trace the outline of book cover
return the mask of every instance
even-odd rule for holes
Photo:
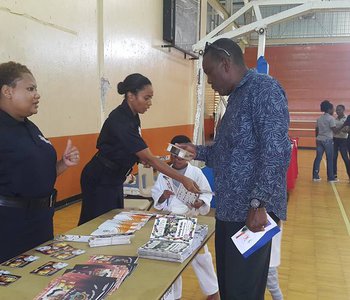
[[[91,236],[79,235],[70,235],[62,234],[55,237],[55,240],[60,241],[66,241],[77,242],[88,243]]]
[[[158,215],[155,220],[150,239],[158,239],[172,241],[177,241],[186,242],[190,244],[193,240],[196,227],[197,223],[197,218],[192,218],[176,215]]]
[[[68,244],[64,242],[54,242],[43,246],[37,247],[35,250],[43,254],[47,255],[51,255],[57,252],[59,252],[65,250],[72,249],[73,247]]]
[[[122,212],[114,216],[112,220],[107,220],[100,225],[95,231],[90,234],[93,236],[114,235],[118,235],[133,234],[137,230],[143,227],[147,222],[154,214],[141,213],[137,212]]]
[[[7,274],[3,272],[1,273],[0,271],[0,286],[7,286],[13,283],[19,279],[21,278],[21,276],[15,275],[8,273]]]
[[[76,264],[73,269],[69,270],[69,272],[76,271],[84,274],[97,276],[118,278],[123,277],[124,277],[124,274],[128,272],[128,268],[124,265],[99,264]]]
[[[87,299],[91,300],[104,299],[107,295],[114,287],[116,280],[110,277],[90,276],[85,274],[75,273],[68,273],[55,279],[49,283],[48,287],[41,292],[34,300],[55,299],[67,300],[70,299]]]
[[[100,264],[86,264],[84,265],[75,265],[73,269],[67,270],[65,274],[70,273],[78,273],[87,275],[91,276],[110,277],[114,278],[115,280],[115,285],[112,291],[111,292],[119,288],[119,287],[127,276],[128,276],[130,271],[127,265],[122,265]]]
[[[103,264],[122,265],[128,265],[135,264],[137,261],[138,257],[136,256],[131,256],[111,255],[94,255],[92,256],[91,256],[88,262],[90,264]]]
[[[153,214],[141,212],[131,211],[129,212],[122,212],[113,217],[113,219],[115,219],[123,221],[130,221],[138,223],[142,222],[145,223],[153,216]]]
[[[138,249],[139,257],[178,262],[182,262],[190,256],[192,252],[196,250],[201,244],[207,233],[207,227],[202,225],[197,226],[197,219],[176,215],[158,215],[155,220],[151,235],[149,241]],[[195,229],[198,227],[199,230]]]
[[[69,248],[58,252],[53,253],[51,256],[52,257],[56,258],[60,260],[67,260],[73,258],[77,256],[85,253],[86,251],[82,249],[73,248]]]
[[[135,237],[132,235],[107,235],[103,236],[95,236],[90,238],[89,242],[89,246],[92,247],[97,247],[102,246],[113,245],[130,244],[131,242],[131,237]]]
[[[9,260],[2,263],[3,266],[8,266],[14,268],[21,268],[38,259],[40,258],[37,256],[25,254],[21,254],[21,255],[14,257]]]
[[[93,236],[119,235],[122,235],[127,234],[127,235],[135,233],[136,229],[129,228],[125,227],[117,227],[113,228],[98,228],[90,234]]]

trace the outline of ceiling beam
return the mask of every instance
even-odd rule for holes
[[[345,0],[331,1],[314,0],[308,1],[268,0],[258,0],[250,2],[244,6],[229,18],[222,23],[206,36],[193,45],[193,50],[196,51],[203,49],[206,42],[213,42],[220,38],[235,38],[240,37],[257,30],[266,28],[270,25],[281,23],[305,14],[318,11],[331,11],[350,10],[350,1]],[[232,23],[239,17],[255,6],[278,5],[293,4],[291,3],[300,4],[300,5],[259,20],[222,34],[218,35],[220,32]]]
[[[230,14],[227,11],[221,4],[218,0],[207,0],[207,3],[219,14],[221,18],[225,20],[229,18]]]

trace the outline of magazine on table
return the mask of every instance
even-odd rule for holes
[[[91,256],[88,262],[90,264],[101,264],[122,265],[127,265],[130,270],[134,268],[132,267],[137,264],[138,257],[136,256],[131,256],[111,255],[94,255],[92,256]]]
[[[90,238],[89,242],[89,246],[92,247],[96,247],[112,245],[119,245],[130,244],[131,242],[131,238],[135,236],[133,235],[105,235],[101,236],[94,236]]]
[[[114,245],[130,244],[131,242],[131,238],[135,236],[134,235],[128,234],[120,235],[122,234],[114,234],[106,235],[108,234],[105,234],[101,235],[88,236],[76,235],[59,235],[55,237],[55,240],[60,241],[68,241],[84,243],[88,243],[90,247],[96,247]]]
[[[55,242],[42,246],[36,248],[35,250],[43,254],[48,255],[49,255],[58,259],[68,260],[77,256],[85,253],[86,251],[82,249],[75,248],[65,242],[61,241],[57,242]]]
[[[178,262],[182,262],[190,256],[194,250],[198,248],[203,240],[206,236],[208,231],[208,227],[204,225],[197,225],[197,219],[176,215],[158,215],[156,218],[149,241],[138,249],[139,257]]]
[[[129,235],[133,234],[138,230],[144,226],[153,215],[153,214],[146,213],[134,211],[128,212],[122,212],[114,216],[112,220],[107,220],[101,224],[99,226],[95,231],[91,233],[92,236],[115,235]]]
[[[16,281],[21,278],[21,276],[15,275],[8,271],[4,270],[0,270],[0,286],[7,286],[15,282]]]
[[[77,264],[71,269],[67,269],[63,275],[51,281],[48,285],[34,300],[63,299],[61,300],[81,299],[92,300],[103,299],[118,289],[123,282],[133,271],[137,265],[137,257],[133,256],[94,255],[90,257],[90,260],[85,264]]]
[[[3,266],[8,266],[14,268],[21,268],[29,264],[34,261],[38,260],[40,258],[37,256],[25,254],[21,254],[2,263]]]
[[[64,234],[60,234],[61,235],[57,235],[55,238],[56,241],[66,241],[73,242],[88,243],[91,236],[89,235],[80,235]]]
[[[254,232],[250,231],[247,226],[243,226],[238,232],[234,234],[231,238],[233,242],[242,255],[246,258],[248,257],[257,250],[263,246],[272,239],[273,236],[277,234],[280,230],[279,226],[276,223],[267,213],[268,222],[266,226],[264,231]]]
[[[90,264],[82,264],[80,265],[75,265],[73,269],[70,269],[65,272],[65,274],[84,274],[89,276],[93,278],[96,276],[103,277],[107,277],[115,279],[115,283],[111,291],[112,292],[119,288],[122,283],[128,275],[130,271],[126,265],[107,265],[109,264],[104,265],[100,264],[96,265]],[[74,275],[71,276],[74,277]]]
[[[87,299],[91,300],[104,299],[110,292],[114,290],[116,283],[117,283],[115,278],[109,277],[94,276],[81,273],[67,273],[50,282],[49,285],[33,300],[61,299],[63,300],[67,299]]]

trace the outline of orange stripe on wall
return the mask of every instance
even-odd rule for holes
[[[204,124],[205,140],[207,141],[211,141],[213,139],[214,133],[214,129],[215,125],[214,118],[207,118],[205,119],[204,120]]]
[[[287,92],[290,111],[309,111],[316,112],[320,111],[320,102],[328,98],[334,105],[343,104],[349,111],[350,105],[350,92],[349,88],[350,74],[350,44],[333,44],[331,45],[304,45],[282,46],[274,46],[266,47],[265,56],[270,66],[270,75],[278,79]],[[245,50],[245,57],[247,65],[251,67],[256,67],[256,58],[257,48],[252,47]]]
[[[79,148],[81,160],[79,165],[68,169],[62,174],[58,177],[56,183],[55,187],[58,191],[58,201],[64,199],[77,195],[81,193],[80,184],[80,178],[81,172],[86,163],[89,161],[96,151],[96,141],[99,134],[87,134],[81,135],[49,138],[57,152],[58,159],[61,159],[63,154],[66,147],[67,141],[70,138],[75,146]]]
[[[166,150],[168,144],[174,136],[179,135],[185,135],[192,139],[193,137],[193,130],[194,126],[191,124],[187,125],[183,125],[167,127],[147,129],[142,129],[142,136],[146,142],[151,151],[155,155],[163,155],[170,154]]]
[[[86,164],[96,152],[96,144],[98,133],[90,134],[71,136],[49,138],[57,152],[58,160],[62,157],[64,151],[69,137],[72,140],[73,144],[79,148],[81,160],[79,165],[68,169],[68,170],[58,177],[55,186],[58,191],[58,201],[77,195],[81,193],[80,184],[80,176],[82,170]],[[142,135],[147,144],[154,155],[164,155],[168,154],[166,149],[171,139],[176,135],[186,135],[192,139],[194,125],[190,124],[191,125],[185,125],[148,129],[142,129]]]

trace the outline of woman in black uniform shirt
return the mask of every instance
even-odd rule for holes
[[[81,180],[82,195],[83,197],[79,225],[84,223],[112,209],[124,207],[123,192],[123,184],[129,171],[136,162],[140,161],[149,165],[166,175],[183,183],[186,188],[191,191],[197,193],[199,192],[198,187],[192,180],[180,174],[163,162],[153,156],[145,142],[140,135],[140,123],[139,114],[145,113],[152,104],[153,90],[150,80],[144,76],[136,73],[126,77],[124,81],[118,84],[118,93],[126,96],[125,97],[122,104],[112,111],[103,126],[97,142],[97,146],[98,152],[85,167],[82,173]]]
[[[26,118],[37,113],[40,96],[37,91],[36,82],[31,72],[26,66],[13,62],[0,64],[0,201],[0,235],[1,239],[0,258],[1,262],[28,250],[48,240],[53,238],[54,188],[56,177],[69,167],[77,164],[79,160],[79,153],[69,140],[62,160],[57,162],[56,153],[50,142],[45,138],[36,125]]]

